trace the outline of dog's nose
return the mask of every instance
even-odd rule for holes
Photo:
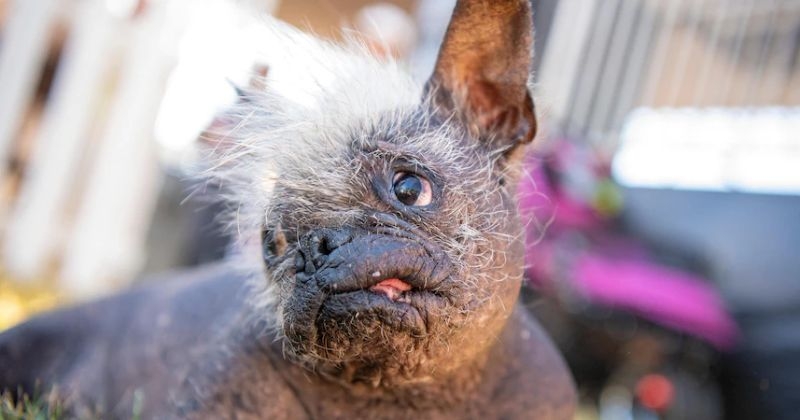
[[[348,229],[325,229],[318,235],[318,240],[315,244],[315,250],[319,256],[327,256],[329,255],[338,248],[352,240],[352,232]]]
[[[295,268],[297,272],[303,271],[310,274],[323,265],[328,256],[341,246],[351,241],[353,237],[352,230],[345,228],[338,228],[336,229],[324,228],[311,231],[302,237],[300,251],[297,256],[295,262]]]

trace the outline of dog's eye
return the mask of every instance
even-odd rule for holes
[[[411,173],[403,172],[398,172],[394,175],[393,184],[393,191],[396,198],[402,203],[408,206],[425,206],[431,203],[432,199],[432,189],[429,181],[423,177]]]

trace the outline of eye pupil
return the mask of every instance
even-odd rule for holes
[[[404,175],[395,182],[393,187],[395,195],[399,201],[408,206],[414,205],[419,197],[423,190],[422,181],[417,176],[410,174]]]

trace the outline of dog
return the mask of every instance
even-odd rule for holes
[[[416,84],[397,63],[373,58],[361,48],[317,42],[316,59],[334,81],[320,87],[313,104],[291,101],[269,89],[251,90],[231,113],[239,120],[229,136],[233,145],[216,165],[212,175],[227,189],[238,233],[259,240],[257,263],[248,258],[168,275],[121,295],[32,318],[0,335],[0,387],[29,393],[53,387],[72,416],[130,417],[134,411],[145,418],[489,418],[572,419],[576,398],[571,376],[553,344],[517,300],[523,275],[523,232],[516,208],[515,194],[525,150],[536,134],[536,118],[529,83],[532,67],[532,11],[528,0],[458,0],[432,75],[425,85]],[[296,31],[286,39],[306,39]]]

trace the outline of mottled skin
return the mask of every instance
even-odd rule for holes
[[[536,123],[527,84],[531,63],[531,11],[527,0],[463,0],[458,2],[435,70],[418,105],[371,116],[322,149],[296,142],[296,156],[284,155],[291,163],[278,167],[268,204],[257,210],[263,250],[263,272],[248,280],[222,265],[183,273],[107,300],[35,318],[0,335],[0,386],[32,392],[38,380],[46,388],[56,384],[69,407],[80,417],[94,412],[129,417],[135,398],[142,397],[145,418],[512,418],[567,419],[573,416],[575,397],[570,375],[552,343],[517,302],[522,280],[523,236],[514,198],[524,147],[535,135]],[[395,181],[412,175],[428,199],[401,199]]]

